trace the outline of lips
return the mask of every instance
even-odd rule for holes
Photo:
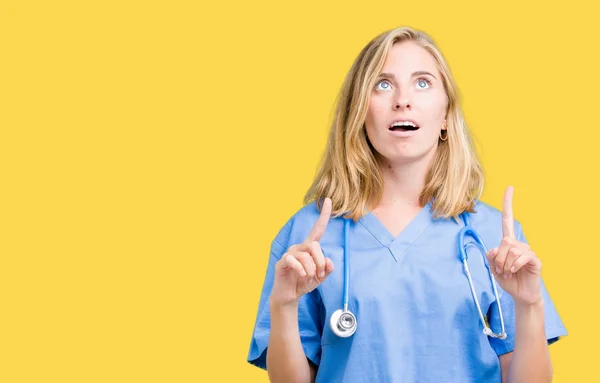
[[[406,117],[402,117],[398,116],[388,124],[390,131],[399,132],[406,132],[415,131],[419,129],[419,124],[414,120],[410,118]],[[402,126],[394,126],[392,125],[400,123]],[[408,127],[409,123],[415,126],[409,126]]]
[[[415,135],[419,128],[419,127],[414,121],[406,119],[402,119],[400,120],[396,120],[390,124],[389,130],[392,135],[396,137],[403,138],[407,138]],[[410,122],[416,126],[405,125],[395,126],[390,126],[398,122]]]

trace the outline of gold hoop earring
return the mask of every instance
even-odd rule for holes
[[[447,130],[442,130],[440,133],[440,140],[443,141],[447,141],[448,137],[448,133]],[[443,132],[445,131],[446,132],[445,136],[443,136]]]

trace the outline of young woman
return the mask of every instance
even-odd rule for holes
[[[527,244],[520,224],[512,218],[512,187],[507,188],[502,212],[479,200],[483,187],[483,175],[459,103],[457,87],[445,59],[430,37],[422,32],[403,26],[376,36],[359,54],[344,82],[322,164],[302,208],[289,219],[273,241],[247,361],[267,370],[272,382],[550,382],[553,374],[548,345],[567,333],[541,278],[541,261]]]

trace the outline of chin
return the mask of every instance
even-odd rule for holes
[[[386,161],[391,163],[398,164],[405,164],[420,161],[428,157],[429,154],[433,155],[435,148],[430,151],[416,148],[405,147],[397,150],[390,151],[380,156],[385,158]]]

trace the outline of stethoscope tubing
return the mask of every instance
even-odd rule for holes
[[[506,334],[499,294],[497,290],[496,283],[486,258],[487,249],[483,241],[471,225],[467,212],[461,214],[464,222],[464,226],[459,233],[458,239],[459,255],[469,282],[470,289],[477,308],[479,317],[484,327],[483,331],[485,335],[496,338],[502,339],[506,339]],[[483,314],[475,289],[468,264],[468,256],[466,251],[468,246],[473,246],[478,247],[482,255],[484,264],[488,271],[499,312],[501,324],[501,333],[497,334],[492,331]],[[343,252],[344,266],[343,301],[342,299],[343,310],[338,310],[331,315],[330,324],[332,329],[336,335],[344,337],[350,336],[355,332],[357,324],[356,318],[353,313],[348,310],[349,294],[350,265],[349,246],[350,219],[345,219],[344,230],[344,247]],[[471,235],[475,242],[464,243],[466,235]]]

